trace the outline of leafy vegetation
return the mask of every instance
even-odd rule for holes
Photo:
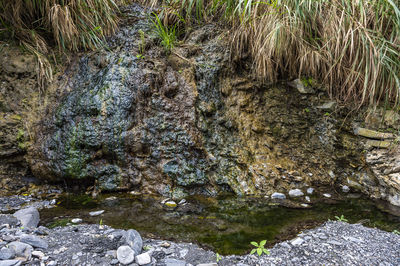
[[[335,218],[337,221],[348,222],[348,220],[343,216],[345,215],[341,215],[339,218],[339,216],[335,216]]]
[[[264,252],[264,254],[268,255],[271,253],[265,248],[264,247],[267,241],[266,240],[262,240],[259,244],[256,242],[251,242],[251,245],[255,246],[257,248],[252,249],[250,253],[251,254],[253,254],[257,252],[258,256],[261,256]]]
[[[246,0],[141,0],[140,2],[152,5],[161,4],[164,13],[178,13],[184,17],[187,25],[194,21],[222,20],[231,27],[232,44],[231,49],[233,59],[240,60],[250,55],[255,77],[266,82],[276,81],[280,78],[312,77],[328,88],[331,96],[344,102],[375,105],[384,101],[397,106],[400,102],[400,4],[398,0],[357,1],[345,0],[270,0],[266,1]]]
[[[163,47],[168,55],[171,51],[171,50],[175,45],[177,38],[177,31],[176,33],[177,23],[172,26],[164,25],[160,18],[157,14],[153,13],[154,17],[152,20],[154,30],[160,39]]]

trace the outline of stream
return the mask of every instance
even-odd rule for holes
[[[178,208],[167,208],[161,203],[162,199],[146,196],[135,196],[127,194],[106,194],[97,199],[93,199],[85,195],[71,195],[63,196],[58,203],[58,207],[41,211],[41,224],[51,227],[60,226],[70,223],[72,218],[82,218],[84,223],[106,224],[115,228],[127,229],[134,228],[146,237],[167,239],[176,241],[195,242],[206,248],[209,248],[222,255],[235,254],[247,254],[250,250],[250,241],[257,241],[266,239],[268,248],[275,243],[292,238],[303,230],[313,228],[328,220],[336,220],[335,216],[343,216],[351,223],[361,223],[366,226],[379,228],[390,232],[400,229],[400,217],[388,212],[385,203],[367,199],[358,194],[336,195],[330,199],[311,197],[311,208],[298,208],[298,202],[289,200],[277,201],[264,198],[250,197],[239,197],[231,195],[225,195],[214,198],[210,198],[199,196],[187,197],[186,203],[178,204]],[[101,216],[90,217],[89,211],[105,210]],[[399,209],[392,209],[391,213],[395,212],[399,213]]]

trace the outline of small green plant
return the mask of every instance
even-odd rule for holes
[[[400,231],[396,230],[393,230],[392,234],[393,233],[399,235],[400,235]]]
[[[217,263],[222,259],[219,253],[216,253],[216,261]]]
[[[339,218],[339,216],[335,216],[336,220],[339,221],[344,222],[348,222],[348,220],[343,216],[345,215],[341,215]]]
[[[144,59],[144,58],[143,54],[137,54],[136,57],[138,59]]]
[[[148,251],[152,248],[148,245],[145,245],[143,248],[144,251]]]
[[[261,256],[264,252],[267,255],[271,254],[270,253],[265,247],[264,249],[264,245],[265,245],[267,241],[266,240],[262,240],[259,244],[256,242],[251,242],[251,245],[255,246],[257,248],[252,249],[250,253],[251,254],[253,254],[257,252],[258,256]]]
[[[176,32],[176,25],[175,25],[171,27],[165,26],[157,14],[153,13],[154,19],[152,19],[153,26],[156,33],[161,40],[161,44],[163,45],[166,52],[168,54],[170,53],[176,42],[176,37],[177,39]]]
[[[304,112],[309,113],[310,111],[310,109],[308,108],[304,108]]]
[[[141,30],[137,31],[139,32],[140,38],[139,50],[139,54],[144,54],[145,50],[145,36],[143,31]]]
[[[103,225],[103,221],[104,220],[100,219],[99,224],[101,227]]]

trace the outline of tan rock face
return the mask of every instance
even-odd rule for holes
[[[379,197],[387,200],[394,205],[400,206],[400,145],[392,149],[376,149],[369,151],[366,155],[366,161],[370,166],[373,173],[378,183],[371,186],[371,189],[378,188]]]

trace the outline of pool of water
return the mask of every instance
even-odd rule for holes
[[[351,223],[362,223],[367,226],[374,227],[389,231],[400,230],[400,217],[389,213],[383,209],[384,203],[371,201],[355,194],[339,196],[333,199],[312,198],[311,208],[301,208],[298,202],[283,201],[279,202],[257,197],[240,197],[229,195],[222,196],[215,198],[208,198],[199,196],[188,198],[186,205],[180,205],[174,210],[166,209],[159,199],[148,196],[134,196],[127,194],[116,194],[112,195],[104,195],[96,200],[84,195],[70,195],[62,197],[57,208],[41,210],[41,220],[44,225],[49,226],[63,225],[67,223],[73,218],[81,218],[88,223],[100,223],[109,225],[115,228],[128,229],[132,228],[137,230],[147,237],[194,242],[224,255],[231,254],[245,254],[251,249],[250,242],[255,241],[267,240],[270,247],[277,242],[292,238],[303,230],[314,227],[330,219],[335,220],[335,216],[343,216]],[[99,209],[106,210],[101,216],[91,217],[88,213]]]

